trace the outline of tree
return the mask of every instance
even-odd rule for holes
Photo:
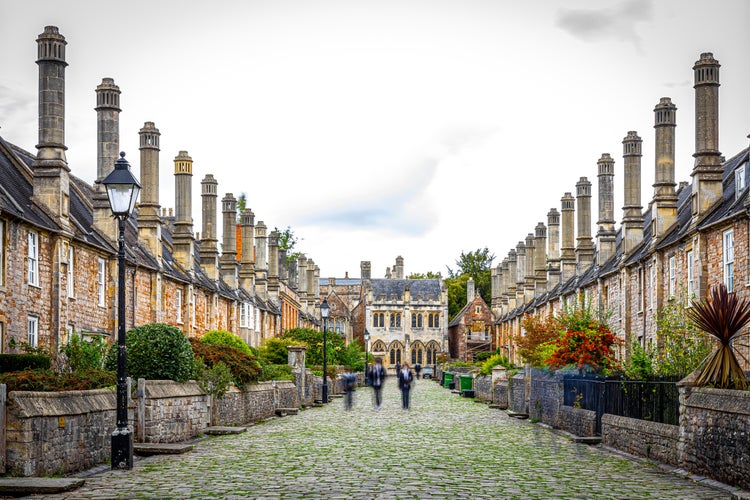
[[[237,200],[237,222],[241,222],[241,218],[242,214],[247,207],[246,208],[247,201],[247,197],[246,193],[242,192],[239,196]]]
[[[281,230],[277,227],[274,227],[274,231],[278,232],[279,240],[279,249],[287,250],[287,262],[290,262],[299,258],[303,254],[300,252],[293,252],[294,249],[298,240],[290,226],[287,226],[285,230]]]
[[[495,257],[486,247],[467,253],[462,252],[458,260],[456,259],[457,271],[447,267],[449,277],[445,281],[448,288],[449,302],[449,314],[452,319],[466,304],[467,296],[467,290],[466,283],[469,277],[473,278],[476,290],[487,304],[491,305],[492,286],[491,281],[491,267]]]
[[[525,333],[521,335],[514,336],[514,340],[518,348],[518,352],[527,363],[536,368],[543,368],[547,359],[554,350],[556,341],[560,336],[560,324],[552,316],[542,317],[527,314],[522,321],[521,325]]]
[[[604,322],[596,319],[589,308],[577,308],[565,310],[555,318],[563,330],[562,336],[556,340],[554,350],[545,362],[550,368],[557,369],[567,367],[574,367],[580,370],[599,372],[611,370],[618,367],[617,362],[615,348],[621,341],[609,328]]]

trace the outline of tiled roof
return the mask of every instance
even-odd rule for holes
[[[383,294],[386,300],[391,300],[395,296],[396,300],[403,300],[404,292],[408,283],[410,290],[410,294],[413,299],[420,294],[426,299],[430,295],[434,297],[434,300],[439,300],[441,292],[441,284],[440,280],[434,279],[372,279],[371,283],[374,300],[378,301]]]

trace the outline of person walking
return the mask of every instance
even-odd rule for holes
[[[413,373],[409,367],[408,363],[404,362],[398,372],[398,385],[402,395],[402,408],[408,410],[410,406],[410,395],[411,385],[414,379]]]
[[[353,395],[356,384],[356,376],[350,371],[349,371],[343,375],[343,380],[345,395],[344,404],[346,410],[351,410],[353,405]]]
[[[422,368],[421,364],[418,362],[417,362],[414,367],[414,368],[416,379],[419,379]]]
[[[382,403],[382,389],[386,375],[386,371],[382,364],[382,359],[378,357],[375,359],[375,363],[369,368],[367,376],[369,378],[370,384],[373,389],[373,406],[375,410],[380,410]]]

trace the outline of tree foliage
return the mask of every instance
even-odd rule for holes
[[[230,346],[240,350],[251,356],[255,356],[255,353],[252,347],[247,344],[247,343],[234,333],[223,330],[212,330],[205,333],[200,339],[201,342],[205,343]]]
[[[588,308],[580,308],[566,309],[555,318],[562,330],[562,335],[556,340],[553,352],[545,362],[549,367],[556,369],[567,367],[574,367],[583,371],[598,372],[607,371],[618,368],[615,349],[621,341],[609,328],[604,322],[597,319]]]
[[[536,368],[542,368],[546,366],[545,362],[554,350],[555,342],[560,336],[560,324],[551,316],[543,317],[526,314],[521,323],[524,334],[515,336],[514,340],[517,346],[519,353],[525,362]]]
[[[682,301],[674,300],[665,305],[657,317],[657,342],[658,348],[654,354],[653,362],[656,374],[666,376],[686,376],[694,370],[703,362],[713,349],[713,344],[708,335],[701,331],[688,319],[687,309]]]
[[[445,282],[448,289],[449,315],[452,319],[464,306],[467,300],[467,283],[469,277],[473,278],[476,290],[487,304],[491,304],[492,287],[491,282],[491,269],[495,255],[493,255],[487,247],[466,253],[462,252],[459,258],[455,262],[457,267],[455,271],[447,266],[448,276]]]
[[[299,258],[303,253],[294,250],[299,239],[289,225],[284,230],[280,230],[278,227],[274,227],[274,231],[278,232],[279,240],[279,249],[286,250],[287,252],[287,262],[290,262]]]
[[[441,275],[438,273],[430,271],[426,272],[428,273],[413,273],[408,276],[407,279],[440,279]]]

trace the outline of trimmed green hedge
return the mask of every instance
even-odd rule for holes
[[[0,373],[18,372],[26,370],[32,370],[36,369],[43,370],[48,370],[51,365],[51,361],[50,356],[37,354],[0,354]]]

